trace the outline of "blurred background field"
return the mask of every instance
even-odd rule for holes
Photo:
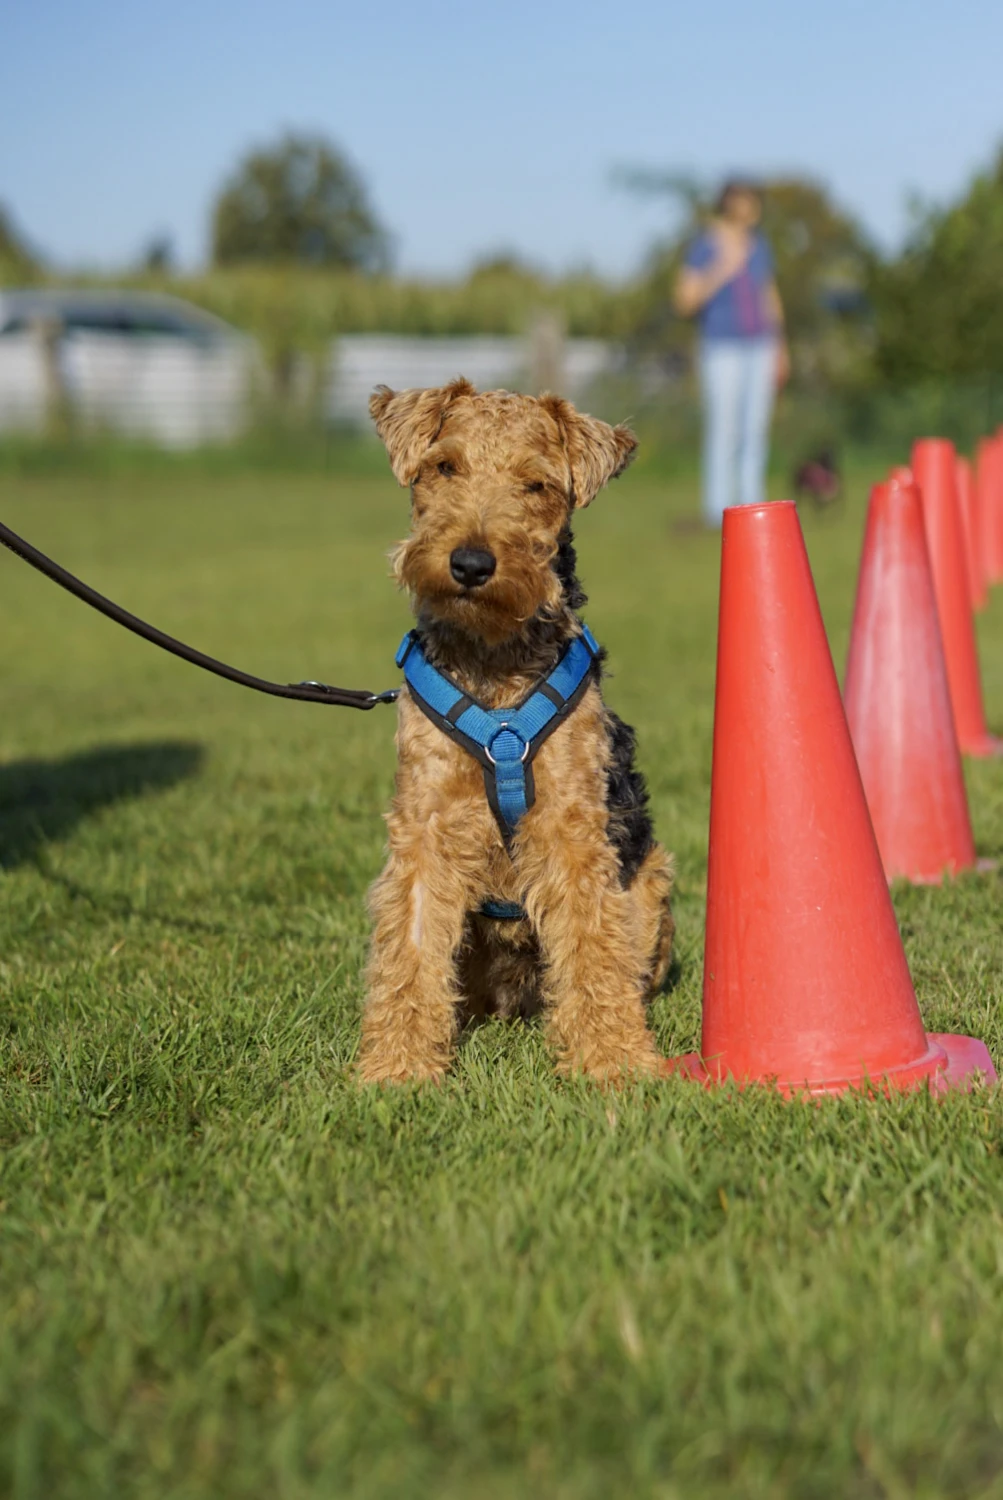
[[[0,441],[81,444],[112,433],[173,448],[246,441],[249,433],[321,446],[366,432],[366,394],[379,379],[397,386],[436,384],[463,371],[485,386],[561,390],[604,417],[632,416],[647,444],[668,462],[693,464],[699,437],[691,327],[671,312],[671,286],[684,247],[707,213],[714,185],[671,172],[621,171],[609,184],[613,201],[640,196],[662,203],[666,227],[632,275],[616,280],[593,271],[549,274],[520,253],[495,253],[448,279],[390,273],[390,236],[369,206],[365,183],[332,141],[291,134],[244,158],[216,197],[210,242],[213,263],[199,272],[174,270],[169,242],[152,243],[140,266],[103,274],[59,271],[31,250],[9,215],[0,223]],[[779,406],[775,431],[776,462],[789,469],[819,449],[884,456],[907,445],[917,432],[935,431],[967,447],[1003,420],[1003,155],[996,155],[950,202],[917,209],[907,239],[893,251],[881,248],[823,184],[806,177],[767,178],[765,230],[774,248],[792,355],[792,380]]]
[[[327,1500],[328,1496],[588,1500],[814,1500],[1003,1497],[1001,1127],[998,1089],[956,1099],[827,1100],[807,1110],[758,1093],[705,1095],[678,1080],[610,1096],[553,1076],[539,1027],[485,1025],[470,1033],[443,1088],[364,1094],[353,1083],[367,931],[364,891],[379,868],[394,761],[392,715],[278,703],[211,678],[126,635],[0,551],[0,1493],[15,1500]],[[1003,421],[1003,166],[998,102],[1003,13],[971,0],[810,11],[794,5],[638,6],[622,18],[586,4],[384,7],[55,4],[5,16],[0,179],[0,518],[113,599],[197,646],[263,676],[384,689],[408,614],[386,565],[408,510],[364,415],[368,389],[473,375],[480,384],[559,389],[598,415],[635,424],[639,460],[577,526],[589,624],[610,651],[609,702],[636,726],[658,834],[677,855],[678,960],[652,1020],[666,1052],[695,1047],[699,1036],[719,542],[698,531],[699,427],[692,329],[670,310],[674,271],[726,172],[761,176],[794,363],[774,419],[770,497],[789,495],[796,465],[830,448],[843,475],[843,498],[802,518],[834,659],[843,672],[868,488],[923,435],[946,435],[966,451]],[[978,1035],[1003,1057],[1000,874],[892,892],[926,1027]],[[983,761],[965,767],[979,855],[1003,860],[1003,772]],[[977,622],[988,721],[1003,733],[1003,604],[997,592]]]

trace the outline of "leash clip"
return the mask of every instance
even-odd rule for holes
[[[365,710],[371,709],[379,703],[394,703],[400,695],[400,689],[396,688],[377,693],[367,693],[357,695],[362,700],[351,704]],[[325,693],[335,693],[339,691],[324,683],[316,680],[301,680],[291,686],[311,689]]]

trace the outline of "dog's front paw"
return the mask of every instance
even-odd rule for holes
[[[356,1071],[359,1082],[364,1085],[400,1085],[410,1083],[431,1083],[439,1085],[443,1080],[445,1070],[407,1060],[397,1061],[385,1061],[378,1059],[361,1060]]]
[[[451,1001],[437,1005],[426,996],[416,996],[411,993],[378,991],[370,996],[363,1018],[357,1073],[360,1082],[366,1084],[441,1083],[451,1059],[454,1043],[454,1009]]]
[[[450,1060],[449,1051],[413,1034],[402,1034],[402,1028],[375,1024],[363,1026],[363,1039],[358,1054],[357,1074],[359,1083],[442,1083]]]
[[[592,1053],[575,1057],[563,1057],[558,1064],[558,1070],[567,1076],[584,1077],[604,1087],[623,1086],[640,1079],[660,1076],[664,1061],[653,1045],[649,1048],[642,1047],[609,1055]]]

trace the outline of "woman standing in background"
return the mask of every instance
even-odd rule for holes
[[[707,227],[690,244],[675,287],[675,306],[683,316],[696,316],[700,326],[699,370],[704,408],[703,507],[706,524],[719,528],[725,507],[735,504],[752,504],[764,501],[769,426],[775,392],[788,376],[789,362],[783,327],[783,309],[774,276],[772,253],[758,226],[762,216],[762,191],[751,181],[734,178],[724,184]]]

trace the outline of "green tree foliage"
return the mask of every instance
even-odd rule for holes
[[[248,263],[348,268],[368,272],[385,268],[389,258],[389,236],[370,207],[365,187],[357,172],[337,149],[321,138],[288,135],[272,148],[251,151],[221,190],[212,214],[212,255],[216,265]]]
[[[802,381],[829,383],[854,375],[870,344],[865,331],[865,291],[872,255],[860,225],[834,202],[824,187],[811,181],[792,177],[769,180],[765,192],[763,228],[772,248],[796,372]]]
[[[949,208],[924,211],[903,253],[897,258],[874,266],[871,287],[876,319],[878,372],[889,381],[905,383],[937,377],[971,377],[1003,373],[1003,148],[990,169],[976,176],[961,200]]]
[[[159,233],[152,237],[146,244],[140,254],[140,269],[155,275],[167,276],[173,271],[176,260],[173,241],[169,234]]]
[[[8,211],[0,204],[0,285],[37,280],[41,272],[41,265],[38,257],[29,247],[17,229]]]

